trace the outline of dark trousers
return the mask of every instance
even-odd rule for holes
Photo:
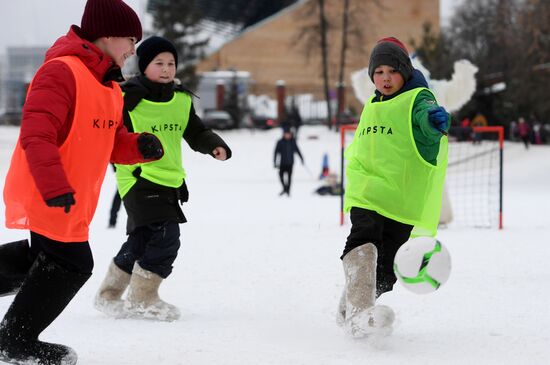
[[[401,223],[381,215],[374,211],[353,207],[350,213],[352,227],[346,243],[342,258],[349,252],[355,248],[367,243],[373,243],[376,247],[378,252],[377,269],[377,296],[392,289],[396,279],[393,269],[393,261],[396,253],[400,246],[408,240],[413,226]]]
[[[115,264],[124,271],[131,274],[135,262],[138,261],[139,265],[144,269],[155,273],[163,278],[168,277],[172,271],[174,262],[176,258],[180,244],[179,238],[180,234],[179,223],[172,221],[167,221],[138,227],[129,234],[127,239],[114,259]]]
[[[118,191],[116,191],[114,195],[110,212],[109,225],[111,227],[115,227],[116,225],[118,213],[120,209],[121,205],[121,200],[122,202],[120,195]]]
[[[279,175],[281,183],[283,188],[283,192],[281,193],[286,193],[288,196],[290,192],[291,181],[292,177],[293,165],[281,165],[279,171]],[[285,176],[286,174],[286,178],[285,180]]]
[[[530,148],[529,147],[529,136],[521,136],[521,138],[523,142],[526,149]]]
[[[30,249],[32,257],[36,258],[40,252],[44,252],[45,255],[61,266],[69,271],[85,274],[91,274],[94,266],[93,256],[88,241],[82,242],[69,242],[71,243],[55,241],[37,233],[31,231]]]

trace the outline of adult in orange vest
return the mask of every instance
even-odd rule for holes
[[[6,207],[6,227],[30,230],[30,243],[24,240],[0,246],[0,295],[17,293],[0,326],[0,360],[10,363],[75,364],[77,360],[76,352],[67,346],[39,341],[38,337],[64,309],[90,276],[93,268],[93,260],[88,240],[88,228],[95,211],[102,182],[109,162],[128,164],[157,160],[164,152],[159,140],[154,135],[129,133],[122,122],[122,94],[117,82],[122,80],[121,70],[126,59],[135,53],[135,44],[142,36],[141,24],[136,13],[121,0],[87,0],[80,27],[73,25],[67,34],[58,39],[46,54],[45,63],[37,72],[31,84],[23,111],[20,135],[14,151],[4,187],[4,199]]]

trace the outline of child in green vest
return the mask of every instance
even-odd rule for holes
[[[130,80],[123,86],[124,96],[124,119],[128,130],[149,132],[157,136],[164,145],[164,156],[158,161],[127,166],[116,165],[116,173],[118,188],[128,215],[127,228],[128,238],[110,264],[107,274],[97,293],[94,304],[99,311],[118,317],[146,318],[168,321],[179,319],[178,308],[161,300],[158,295],[158,289],[163,279],[169,276],[180,245],[179,223],[187,222],[179,204],[188,201],[188,193],[185,181],[186,173],[182,166],[182,138],[194,150],[223,161],[231,157],[231,150],[219,136],[204,126],[201,120],[195,113],[190,92],[174,82],[178,57],[176,49],[172,43],[161,37],[149,37],[137,49],[138,62],[141,75]],[[120,299],[127,287],[128,291],[125,300]]]
[[[363,337],[376,332],[391,333],[394,314],[390,307],[375,304],[376,299],[383,293],[391,291],[396,280],[393,270],[393,259],[399,247],[408,240],[411,234],[435,236],[440,212],[442,192],[447,163],[447,140],[446,133],[450,125],[449,115],[437,102],[421,72],[413,68],[405,46],[397,38],[390,37],[379,40],[371,53],[369,63],[369,74],[376,87],[375,93],[365,105],[352,142],[344,154],[347,160],[344,208],[350,215],[352,226],[342,256],[346,282],[338,312],[338,321],[353,337]]]

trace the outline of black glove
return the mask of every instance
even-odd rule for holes
[[[159,159],[163,156],[164,152],[162,145],[159,139],[155,135],[148,133],[141,133],[137,140],[138,148],[142,155],[144,159]]]
[[[180,202],[181,205],[189,200],[189,194],[188,189],[184,180],[182,184],[178,189],[177,192],[178,199]]]
[[[49,199],[45,201],[48,207],[64,207],[64,209],[65,213],[69,213],[71,206],[75,204],[75,200],[73,194],[74,193],[67,193],[62,195]]]
[[[443,107],[440,106],[433,108],[428,111],[428,119],[434,128],[439,131],[445,133],[448,125],[449,114]]]

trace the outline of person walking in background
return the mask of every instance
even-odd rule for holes
[[[0,295],[16,294],[0,325],[0,361],[16,364],[75,364],[77,360],[76,352],[68,346],[40,341],[38,337],[60,314],[92,274],[93,259],[88,240],[89,226],[96,208],[102,184],[109,161],[120,163],[133,163],[149,161],[160,158],[163,152],[160,142],[154,135],[128,133],[122,122],[122,95],[117,81],[123,80],[121,70],[126,59],[135,53],[135,44],[142,36],[141,24],[136,13],[121,0],[87,0],[80,27],[73,25],[65,36],[60,37],[46,53],[45,62],[33,78],[23,110],[20,135],[14,150],[4,186],[6,226],[10,228],[30,230],[30,241],[22,240],[0,246]]]
[[[461,120],[461,121],[460,125],[461,129],[460,141],[471,141],[473,132],[472,131],[470,119],[466,117]]]
[[[510,141],[514,142],[517,141],[519,135],[518,128],[518,123],[514,120],[510,122],[509,127],[509,137]]]
[[[292,128],[291,130],[295,139],[298,138],[298,133],[300,128],[303,123],[303,121],[298,107],[294,98],[292,98],[290,108],[287,114],[287,118],[288,122],[287,125]]]
[[[523,142],[526,149],[530,148],[529,147],[530,137],[530,128],[524,117],[519,117],[518,122],[518,133],[520,138]]]
[[[368,72],[376,88],[375,94],[366,102],[352,142],[344,153],[347,160],[344,210],[350,213],[352,226],[341,257],[346,281],[339,307],[337,320],[353,337],[363,337],[377,331],[390,332],[395,315],[389,307],[375,305],[378,297],[384,293],[392,290],[396,279],[393,269],[393,259],[399,247],[407,241],[414,227],[416,235],[435,236],[439,219],[447,161],[447,132],[450,126],[450,117],[444,108],[439,106],[424,77],[420,71],[413,68],[405,46],[397,38],[389,37],[378,41],[371,53]]]
[[[536,145],[542,144],[542,135],[541,131],[542,127],[541,123],[536,120],[533,123],[532,131],[533,137],[533,143]]]
[[[187,222],[179,204],[187,201],[189,196],[186,181],[186,173],[182,165],[182,138],[186,141],[192,149],[222,161],[231,158],[231,150],[219,136],[205,127],[195,112],[192,101],[192,94],[174,81],[178,62],[178,56],[175,46],[165,38],[153,36],[143,41],[137,49],[138,63],[141,75],[133,78],[123,85],[124,97],[124,121],[129,130],[153,133],[160,139],[165,149],[165,155],[158,161],[128,166],[116,165],[116,172],[118,188],[128,215],[127,228],[128,238],[110,264],[105,278],[95,296],[94,307],[107,315],[122,317],[146,318],[167,321],[177,320],[180,315],[178,308],[160,299],[158,293],[159,285],[171,274],[180,244],[180,223]],[[126,298],[122,301],[122,294],[128,289]]]
[[[274,164],[275,168],[279,168],[279,176],[281,183],[283,189],[279,195],[285,195],[290,196],[290,192],[295,152],[300,157],[302,164],[304,164],[304,160],[291,131],[288,127],[283,127],[283,136],[276,144],[274,155]]]
[[[118,213],[120,209],[122,201],[119,193],[117,188],[114,195],[111,206],[109,218],[108,228],[115,228],[117,223]],[[113,169],[116,173],[116,168],[113,164]]]

